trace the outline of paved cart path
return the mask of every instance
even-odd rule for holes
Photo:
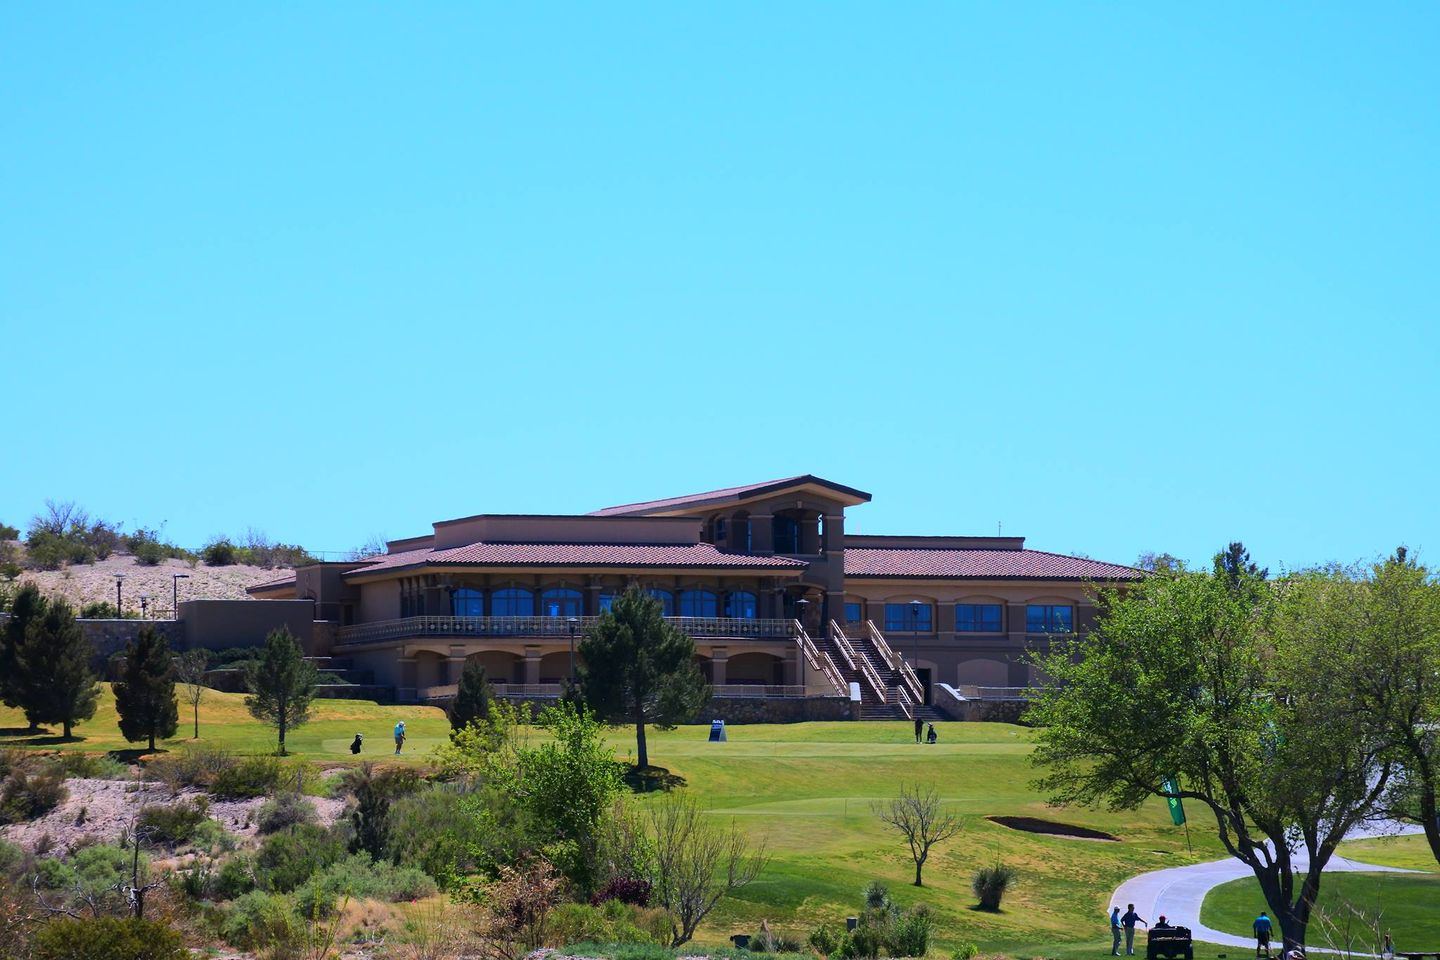
[[[1123,911],[1127,903],[1134,903],[1138,914],[1151,924],[1162,914],[1173,924],[1189,927],[1195,940],[1227,946],[1253,948],[1255,940],[1208,928],[1200,922],[1201,905],[1211,889],[1230,881],[1254,876],[1249,867],[1233,858],[1147,872],[1127,880],[1116,889],[1111,898],[1111,905],[1119,905]],[[1326,866],[1326,872],[1416,872],[1397,868],[1364,863],[1334,855]],[[1418,832],[1418,828],[1389,825],[1352,834],[1351,839],[1379,835]],[[1303,873],[1307,861],[1302,852],[1296,855],[1296,870]],[[1104,916],[1097,919],[1097,926],[1108,924],[1108,918]],[[1320,948],[1312,948],[1309,952],[1334,952]],[[1278,941],[1278,926],[1275,935]]]

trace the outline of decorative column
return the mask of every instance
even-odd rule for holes
[[[711,662],[711,684],[719,686],[727,683],[728,647],[712,647],[710,656]]]
[[[539,646],[526,646],[524,656],[524,684],[538,684],[540,680],[541,652]]]

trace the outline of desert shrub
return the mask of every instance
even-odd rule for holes
[[[836,952],[837,956],[851,960],[872,960],[885,954],[886,946],[884,933],[878,926],[861,924],[842,938]]]
[[[924,957],[928,950],[933,921],[928,909],[921,905],[899,918],[891,925],[889,941],[887,945],[893,955],[901,957]]]
[[[344,854],[346,845],[340,832],[311,825],[303,825],[269,836],[255,856],[254,864],[257,886],[265,890],[284,893],[292,891],[318,873],[338,862]]]
[[[82,606],[77,616],[81,619],[140,619],[140,612],[133,610],[120,610],[114,604],[107,601],[86,603]]]
[[[39,858],[35,863],[33,870],[33,879],[40,888],[50,890],[64,889],[72,886],[76,879],[74,869],[63,859],[48,856]]]
[[[264,796],[275,792],[285,774],[279,758],[264,756],[253,756],[240,759],[232,764],[220,767],[215,773],[209,790],[219,797],[229,799],[245,799]]]
[[[185,787],[193,787],[209,790],[222,773],[236,766],[239,761],[226,751],[206,748],[188,748],[177,752],[148,760],[144,768],[144,775],[148,779],[166,784],[174,793]]]
[[[823,957],[828,957],[836,953],[840,946],[840,936],[830,927],[822,925],[814,929],[810,934],[807,942],[816,953]]]
[[[393,902],[412,901],[432,896],[439,891],[433,879],[414,867],[398,867],[386,861],[373,862],[363,854],[355,854],[314,875],[295,891],[294,900],[297,913],[306,918],[329,918],[342,898],[381,900]]]
[[[979,947],[973,943],[966,942],[951,953],[951,960],[973,960],[979,953]]]
[[[200,550],[200,557],[203,563],[208,566],[225,566],[234,565],[237,561],[237,549],[233,543],[223,537],[213,539]]]
[[[57,770],[29,771],[21,764],[12,764],[0,784],[0,825],[19,823],[37,818],[59,806],[67,796],[63,775]]]
[[[548,945],[559,947],[574,943],[585,942],[612,944],[668,944],[670,931],[668,918],[662,911],[642,909],[614,898],[600,905],[569,903],[560,904],[550,914],[546,936]]]
[[[45,924],[36,935],[32,947],[34,960],[188,960],[190,954],[184,947],[178,934],[163,923],[132,918],[99,917],[80,919],[61,919]]]
[[[20,539],[20,530],[17,528],[8,524],[0,523],[0,541],[14,541]]]
[[[54,769],[66,777],[112,780],[126,780],[130,778],[130,768],[110,755],[95,755],[76,752],[65,752],[52,758],[51,763]]]
[[[203,823],[209,820],[208,803],[203,797],[192,800],[168,805],[147,805],[141,808],[138,817],[139,826],[144,832],[144,836],[152,842],[167,845],[177,845],[189,842]]]
[[[232,900],[255,889],[255,882],[252,861],[248,856],[232,856],[221,861],[217,868],[213,870],[208,885],[208,896],[213,899],[223,901]]]
[[[598,890],[592,896],[590,902],[597,906],[609,900],[617,900],[623,903],[643,907],[648,906],[652,891],[652,884],[648,879],[629,876],[616,876],[611,878]]]
[[[379,767],[366,762],[346,775],[341,785],[355,797],[355,806],[351,816],[353,832],[351,851],[363,851],[377,859],[385,855],[390,835],[389,813],[392,803],[417,791],[424,782],[420,772],[410,767]]]
[[[476,853],[496,838],[497,831],[487,829],[487,819],[474,815],[472,798],[444,785],[435,785],[401,798],[390,806],[387,814],[388,834],[384,855],[399,865],[416,867],[447,889],[453,886],[459,877],[476,867]]]
[[[313,824],[316,820],[316,811],[312,802],[298,793],[284,792],[273,796],[262,805],[256,815],[256,824],[259,832],[263,835],[269,835],[290,827],[306,824]]]
[[[993,912],[999,911],[1004,894],[1015,879],[1015,871],[1005,864],[998,863],[977,870],[972,881],[972,889],[979,902],[979,909]]]
[[[0,878],[10,877],[14,875],[26,861],[26,854],[24,849],[18,845],[0,838]]]
[[[300,924],[287,898],[258,890],[254,890],[237,897],[227,911],[221,926],[222,935],[229,944],[242,949],[258,949],[277,944],[290,944],[299,936]]]
[[[530,858],[514,866],[502,866],[495,881],[473,892],[481,902],[477,932],[488,942],[495,956],[503,960],[515,960],[546,944],[550,915],[559,902],[563,879],[549,862],[541,858]]]

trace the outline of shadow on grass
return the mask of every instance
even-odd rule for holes
[[[153,758],[168,752],[162,748],[158,748],[153,753],[146,748],[127,748],[108,751],[106,757],[127,765],[137,764],[142,758],[149,757]]]
[[[82,742],[85,738],[72,735],[68,737],[61,735],[49,735],[45,736],[28,736],[0,742],[0,746],[50,746]]]
[[[671,773],[667,768],[652,766],[645,767],[629,766],[621,777],[633,792],[646,793],[658,790],[667,792],[677,787],[685,786],[686,781],[682,776]]]
[[[32,730],[27,727],[16,727],[14,728],[0,728],[0,737],[32,737],[50,733],[49,730],[43,727]]]

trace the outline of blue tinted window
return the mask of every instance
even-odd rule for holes
[[[846,623],[853,624],[857,624],[863,622],[863,604],[854,602],[848,602],[844,604],[844,616]]]
[[[542,615],[552,617],[565,617],[580,616],[583,609],[582,594],[577,590],[556,588],[544,591],[541,600]]]
[[[885,608],[885,631],[931,632],[933,621],[933,606],[925,603],[914,604],[908,603],[886,603]]]
[[[492,597],[491,616],[534,616],[534,598],[531,591],[521,588],[508,588],[495,591]]]
[[[1069,605],[1033,605],[1027,605],[1026,618],[1026,629],[1028,633],[1068,633],[1073,631],[1073,607]]]
[[[656,589],[651,589],[646,591],[648,595],[661,601],[663,608],[663,616],[674,616],[675,603],[673,595],[668,591]]]
[[[600,593],[598,600],[598,613],[607,612],[611,610],[615,599],[615,594],[611,593]]]
[[[775,553],[782,554],[793,554],[799,552],[799,524],[793,517],[777,516],[772,519],[773,541],[773,548]]]
[[[1000,604],[956,604],[956,631],[961,632],[1000,632],[1002,628],[1002,610]]]
[[[757,599],[755,594],[747,591],[733,591],[726,595],[725,617],[752,619],[757,616]]]
[[[680,615],[687,617],[718,617],[718,595],[712,592],[703,590],[687,590],[680,593]]]
[[[451,596],[452,602],[452,615],[459,617],[476,617],[483,616],[483,595],[481,591],[469,588],[461,588],[453,591]]]

